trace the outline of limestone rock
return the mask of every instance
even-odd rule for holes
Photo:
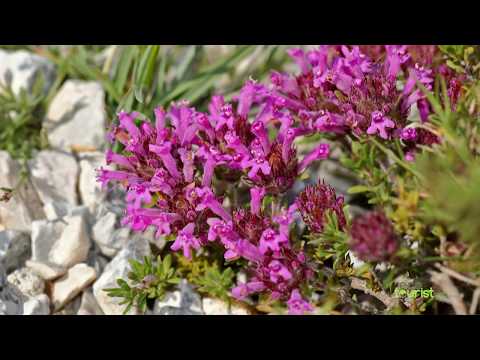
[[[82,295],[80,308],[79,309],[77,313],[77,315],[102,315],[104,314],[102,310],[98,304],[92,292],[88,290],[85,290]]]
[[[98,246],[100,250],[105,256],[112,257],[122,248],[125,246],[129,239],[130,235],[130,231],[128,228],[120,226],[120,214],[115,212],[109,204],[102,204],[98,207],[95,222],[92,228],[92,238]]]
[[[12,189],[16,189],[13,195],[8,202],[0,202],[0,224],[5,228],[11,230],[15,230],[27,232],[31,232],[31,225],[32,221],[39,219],[46,217],[45,216],[40,199],[29,179],[23,179],[21,182],[21,168],[19,163],[11,158],[9,154],[4,151],[0,151],[0,187]]]
[[[51,150],[43,150],[38,153],[33,160],[29,160],[29,165],[32,176],[32,182],[42,202],[45,204],[52,202],[56,202],[73,206],[78,204],[76,189],[79,167],[74,157],[69,154]]]
[[[102,255],[102,254],[98,248],[94,243],[93,246],[90,248],[89,253],[87,259],[87,265],[88,265],[94,268],[97,273],[98,274],[102,274],[107,264],[109,263],[110,259]]]
[[[153,313],[155,315],[203,315],[202,306],[202,301],[199,295],[186,280],[182,280],[179,286],[179,290],[167,293],[162,300],[156,300],[155,303]]]
[[[26,301],[23,306],[23,315],[50,315],[50,302],[49,297],[45,294],[40,294]]]
[[[60,267],[53,264],[48,264],[31,260],[26,260],[26,267],[31,269],[42,278],[47,281],[55,279],[63,275],[67,272],[67,268]]]
[[[120,251],[105,268],[103,273],[93,285],[93,292],[96,299],[103,312],[108,315],[121,315],[126,307],[123,305],[119,305],[121,299],[109,297],[107,293],[104,290],[108,288],[112,288],[117,287],[116,279],[120,278],[127,279],[128,272],[130,271],[129,259],[143,260],[143,256],[148,256],[151,252],[149,243],[145,238],[137,240],[133,240],[129,241],[125,248]],[[129,314],[138,314],[138,310],[132,309]]]
[[[77,216],[69,216],[64,218],[67,224],[63,230],[60,238],[54,244],[49,253],[49,260],[53,263],[65,267],[70,267],[78,263],[86,260],[90,244],[90,239],[88,235],[88,231],[85,217],[76,215]]]
[[[66,216],[60,220],[54,221],[50,221],[42,220],[33,222],[32,227],[32,261],[48,264],[52,264],[61,268],[67,268],[86,260],[91,242],[89,237],[86,216],[82,214]]]
[[[53,221],[59,219],[60,219],[66,215],[67,215],[70,209],[70,205],[68,203],[62,202],[47,202],[43,207],[45,214],[47,220]]]
[[[79,188],[82,203],[89,207],[90,211],[94,213],[98,204],[104,201],[107,196],[107,191],[102,189],[101,185],[96,178],[96,169],[106,165],[105,158],[105,154],[100,152],[95,152],[93,153],[83,153],[79,155],[80,159],[79,163],[80,167]]]
[[[230,314],[233,315],[249,315],[251,314],[249,310],[248,310],[244,307],[237,305],[231,305],[230,310]]]
[[[206,315],[228,315],[230,314],[229,309],[229,305],[225,302],[218,299],[206,297],[202,301],[203,309]]]
[[[52,101],[48,110],[45,122],[44,123],[48,136],[49,143],[54,147],[68,151],[74,150],[78,151],[87,150],[100,149],[105,142],[106,128],[106,115],[104,101],[105,96],[104,91],[100,83],[91,81],[67,80]]]
[[[21,268],[8,275],[7,280],[8,283],[16,287],[23,295],[25,300],[29,298],[34,297],[43,293],[45,289],[45,284],[43,279],[32,270],[28,268]]]
[[[79,295],[76,297],[62,308],[61,310],[53,312],[53,315],[76,315],[80,308],[81,304],[81,296]]]
[[[31,254],[31,243],[28,234],[13,230],[0,231],[0,262],[3,262],[7,273],[23,266]]]
[[[13,285],[6,281],[5,270],[0,262],[0,315],[21,315],[23,312],[23,299],[24,297],[20,291]]]
[[[46,94],[54,82],[56,75],[55,65],[50,60],[29,52],[22,50],[11,52],[0,50],[0,85],[5,87],[10,86],[14,94],[18,95],[23,88],[27,93],[31,93],[34,85],[39,76],[42,76],[44,81],[43,92]]]
[[[74,266],[62,277],[57,280],[53,283],[51,295],[53,305],[55,310],[59,310],[67,303],[81,292],[85,288],[96,279],[96,270],[82,263]]]

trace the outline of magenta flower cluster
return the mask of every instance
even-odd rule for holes
[[[126,213],[122,221],[136,231],[142,231],[151,226],[155,228],[157,236],[175,235],[171,250],[180,251],[187,257],[202,247],[216,244],[224,249],[224,257],[228,262],[243,258],[248,264],[249,281],[237,285],[231,292],[236,299],[244,299],[254,293],[263,293],[287,303],[290,313],[300,314],[313,310],[312,305],[302,297],[300,289],[314,277],[314,269],[305,252],[291,241],[290,231],[293,223],[302,217],[314,233],[323,231],[324,213],[329,208],[338,217],[340,227],[346,226],[343,211],[343,198],[337,198],[333,189],[325,184],[308,190],[287,208],[267,211],[261,206],[266,195],[276,199],[290,189],[301,174],[315,161],[328,158],[330,149],[327,143],[320,143],[308,154],[299,159],[294,144],[297,138],[315,133],[328,133],[338,136],[375,136],[385,140],[399,138],[412,159],[418,145],[431,144],[439,140],[434,135],[408,124],[407,118],[413,104],[417,105],[423,122],[427,121],[430,107],[417,82],[431,89],[434,71],[423,65],[414,64],[405,46],[386,46],[384,61],[374,61],[356,47],[340,46],[321,46],[309,52],[294,48],[288,52],[302,71],[296,75],[272,72],[271,84],[265,85],[249,79],[231,103],[218,95],[212,97],[207,112],[200,112],[185,102],[173,103],[168,110],[156,108],[154,123],[137,113],[120,112],[118,123],[111,128],[108,138],[111,143],[120,143],[123,150],[118,153],[107,151],[107,163],[116,169],[99,168],[98,179],[104,186],[113,181],[126,188]],[[241,179],[250,187],[250,206],[239,207],[227,206],[222,194],[216,194],[215,181],[236,183]],[[396,85],[400,71],[407,76],[402,89]],[[450,88],[454,97],[458,96],[459,86]]]
[[[321,46],[317,49],[306,52],[296,48],[289,52],[302,71],[299,75],[284,74],[276,72],[272,72],[273,95],[277,103],[281,104],[299,121],[299,131],[305,134],[319,132],[339,135],[350,134],[357,137],[369,135],[385,140],[400,139],[404,147],[407,160],[413,160],[418,145],[429,145],[440,140],[431,133],[427,136],[404,136],[417,125],[408,120],[413,104],[417,107],[422,122],[426,122],[432,110],[424,94],[416,84],[419,83],[428,89],[432,89],[435,76],[440,74],[447,78],[449,95],[454,105],[461,91],[461,79],[444,65],[432,68],[414,61],[408,50],[410,46],[381,46],[382,52],[378,59],[373,59],[361,52],[359,47],[337,46]],[[418,46],[413,48],[417,54],[421,50]],[[426,53],[431,54],[431,47],[427,46]],[[399,83],[401,73],[406,80]]]
[[[283,115],[265,99],[270,94],[264,86],[249,80],[234,103],[226,103],[221,95],[213,97],[207,114],[199,112],[185,103],[172,104],[168,112],[160,108],[155,110],[155,123],[141,119],[138,113],[119,113],[119,124],[110,129],[109,138],[111,142],[117,141],[123,145],[122,155],[109,150],[106,155],[107,163],[115,165],[116,169],[99,169],[98,179],[105,185],[112,181],[125,185],[127,206],[123,224],[141,232],[150,226],[156,228],[156,236],[175,234],[176,238],[170,248],[175,251],[180,250],[189,259],[193,251],[214,241],[224,247],[226,260],[230,261],[242,258],[250,262],[252,277],[247,284],[241,285],[233,290],[234,296],[241,298],[254,292],[268,292],[273,299],[289,299],[302,281],[312,276],[303,253],[292,246],[289,239],[289,228],[294,218],[294,208],[267,215],[263,214],[261,204],[265,195],[278,195],[288,190],[296,179],[313,161],[327,158],[330,146],[321,144],[303,158],[298,160],[293,142],[300,134],[294,126],[294,122],[287,112]],[[215,194],[212,180],[217,169],[223,174],[218,176],[231,180],[242,175],[250,186],[251,208],[229,209],[223,206],[223,198]],[[261,108],[251,122],[249,114],[254,104],[258,104]],[[272,140],[269,136],[270,128],[277,133]],[[300,301],[294,296],[296,307]]]

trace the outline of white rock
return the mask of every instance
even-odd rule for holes
[[[51,150],[43,150],[38,153],[33,160],[29,160],[29,165],[32,176],[32,182],[41,200],[45,204],[51,202],[63,203],[74,206],[78,203],[76,190],[77,184],[77,179],[79,172],[79,167],[74,157],[69,154]]]
[[[130,235],[130,230],[125,227],[120,227],[120,219],[119,215],[109,209],[105,204],[101,204],[98,209],[95,223],[92,228],[92,240],[98,245],[100,250],[105,256],[112,257],[122,248],[125,246],[129,239]]]
[[[88,253],[90,246],[90,237],[89,239],[87,224],[84,216],[77,215],[73,216],[69,216],[62,218],[68,223],[63,230],[61,236],[54,244],[49,253],[49,260],[54,264],[64,267],[70,267],[87,259]]]
[[[0,262],[0,315],[21,315],[23,312],[23,301],[24,297],[18,288],[6,281],[5,270]]]
[[[45,294],[40,294],[26,301],[23,305],[23,315],[50,315],[50,302],[49,297]]]
[[[90,248],[89,253],[87,259],[87,264],[92,267],[96,270],[97,274],[101,274],[110,260],[109,258],[103,256],[98,248],[94,243],[93,246]]]
[[[202,299],[203,310],[206,315],[228,315],[230,314],[229,309],[229,305],[225,302],[218,299],[206,297]]]
[[[56,76],[55,71],[55,66],[50,60],[23,50],[12,52],[7,52],[3,50],[0,50],[0,83],[3,87],[10,85],[14,94],[18,95],[22,89],[30,93],[35,82],[39,75],[44,77],[44,86],[43,90],[46,94],[54,82]]]
[[[108,238],[103,238],[103,244],[100,242],[97,243],[103,254],[108,257],[112,257],[116,255],[128,242],[132,238],[131,231],[127,228],[118,228],[113,231]]]
[[[247,274],[242,270],[240,270],[236,275],[236,283],[246,283],[247,281]]]
[[[14,300],[8,300],[3,298],[2,294],[0,294],[0,315],[21,315],[23,310],[22,307],[24,305],[21,305]]]
[[[71,206],[66,203],[62,202],[47,202],[43,207],[45,214],[47,220],[53,221],[61,218],[68,214],[70,207]]]
[[[114,288],[118,286],[116,282],[119,277],[126,280],[130,267],[128,260],[131,259],[143,260],[143,256],[147,256],[151,253],[149,244],[147,240],[140,238],[141,239],[129,241],[126,247],[119,252],[105,268],[103,273],[93,285],[93,292],[96,299],[103,312],[108,315],[121,315],[126,307],[124,305],[120,305],[121,299],[110,297],[104,290],[108,288]],[[132,308],[129,314],[139,314],[138,310]]]
[[[8,202],[0,202],[0,223],[5,228],[13,230],[17,230],[27,232],[31,232],[31,224],[33,220],[44,218],[45,216],[40,199],[29,179],[25,179]],[[0,151],[0,187],[12,189],[16,188],[21,179],[21,169],[20,164],[12,159],[8,153],[4,151]]]
[[[82,295],[80,308],[79,309],[77,313],[77,315],[102,315],[104,314],[102,310],[98,304],[92,292],[87,290],[85,290]]]
[[[156,300],[154,306],[153,315],[203,315],[202,305],[202,301],[198,293],[196,293],[192,286],[184,279],[179,285],[179,290],[168,292],[162,300]]]
[[[157,231],[156,227],[150,226],[143,232],[134,232],[133,237],[133,238],[144,237],[148,240],[150,244],[154,245],[160,250],[162,250],[165,246],[167,241],[166,241],[165,237],[161,236],[157,238],[155,235]]]
[[[187,308],[194,312],[200,313],[203,312],[202,307],[202,301],[200,296],[187,281],[184,279],[180,282],[179,287],[182,295],[181,304],[182,307]]]
[[[90,208],[91,213],[95,212],[97,205],[105,200],[107,195],[107,192],[101,188],[101,184],[96,179],[96,169],[106,165],[105,158],[105,154],[100,152],[95,152],[93,153],[84,153],[79,155],[80,159],[79,163],[80,165],[79,189],[82,203]]]
[[[22,267],[31,254],[31,245],[29,236],[25,233],[13,230],[0,231],[0,262],[3,262],[7,273],[15,269]]]
[[[96,270],[83,263],[74,266],[62,277],[57,280],[53,283],[51,296],[53,305],[55,310],[59,310],[68,302],[81,292],[85,288],[96,279]]]
[[[53,312],[53,315],[76,315],[78,312],[80,308],[81,304],[81,297],[79,294],[78,296],[64,306],[61,310]]]
[[[32,261],[39,262],[48,265],[54,265],[61,268],[68,268],[78,263],[86,261],[91,243],[88,233],[88,226],[86,218],[86,214],[81,212],[81,207],[79,207],[79,214],[65,216],[60,220],[52,221],[40,220],[32,223]]]
[[[356,257],[350,250],[348,251],[347,251],[345,255],[346,257],[348,256],[351,264],[354,269],[358,269],[362,267],[365,263],[365,262]]]
[[[87,207],[83,205],[77,206],[73,206],[66,203],[52,202],[44,205],[44,210],[46,215],[46,219],[51,221],[62,220],[65,216],[70,215],[70,216],[79,215],[85,216],[86,218],[90,217],[89,211]]]
[[[160,314],[162,308],[167,307],[171,307],[180,308],[181,306],[181,292],[179,290],[175,291],[166,293],[163,299],[155,301],[154,310],[154,312]]]
[[[31,269],[42,278],[47,281],[55,279],[65,274],[68,269],[54,265],[55,264],[48,264],[31,260],[26,260],[26,267]]]
[[[252,313],[245,308],[241,306],[232,304],[230,308],[230,314],[233,315],[249,315]]]
[[[29,298],[34,297],[43,293],[45,289],[45,284],[43,279],[32,270],[28,268],[21,268],[8,275],[7,280],[8,283],[16,287],[22,294],[25,298],[26,301]]]
[[[49,254],[56,241],[60,238],[64,228],[66,226],[64,222],[60,221],[37,220],[37,221],[32,222],[32,233],[31,237],[32,245],[32,261],[48,264],[50,261]]]
[[[106,128],[106,115],[104,103],[105,95],[101,84],[97,82],[74,80],[68,80],[64,84],[50,104],[44,124],[47,131],[49,143],[54,147],[69,151],[74,150],[83,150],[100,149],[105,142]]]
[[[2,263],[0,261],[0,288],[1,288],[5,285],[6,281],[6,271]]]

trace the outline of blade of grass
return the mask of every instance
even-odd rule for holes
[[[140,87],[146,90],[150,87],[154,78],[155,65],[156,63],[158,54],[160,49],[160,45],[152,45],[147,47],[141,57],[139,65],[139,71],[136,78],[135,85]]]
[[[135,56],[138,51],[137,47],[133,46],[128,46],[123,48],[120,57],[118,61],[118,66],[115,73],[113,77],[116,90],[120,93],[123,91],[127,82],[128,78]]]

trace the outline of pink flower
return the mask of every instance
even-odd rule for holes
[[[294,60],[301,70],[303,74],[307,74],[310,68],[307,58],[303,50],[298,48],[294,48],[287,51],[288,55],[290,55]]]
[[[324,159],[328,158],[330,150],[329,144],[321,144],[318,146],[308,154],[307,154],[299,165],[298,172],[298,173],[302,173],[312,162],[320,159]]]
[[[263,233],[260,239],[259,249],[262,254],[266,254],[269,250],[273,252],[279,252],[283,244],[288,244],[288,237],[282,236],[282,234],[278,234],[272,229],[268,227]]]
[[[288,280],[292,278],[292,274],[291,273],[281,262],[277,260],[273,260],[268,264],[268,268],[270,279],[273,283],[277,283],[281,281]]]
[[[232,296],[238,300],[243,300],[251,294],[254,293],[262,291],[266,288],[265,287],[263,283],[258,281],[253,281],[246,283],[237,285],[237,286],[232,289]]]
[[[200,203],[197,205],[196,210],[200,211],[208,208],[214,213],[219,216],[226,221],[231,221],[231,216],[223,207],[217,199],[210,188],[206,187],[202,188],[197,188],[196,193],[200,199]]]
[[[385,46],[387,53],[387,58],[386,63],[388,70],[388,75],[392,78],[396,78],[397,74],[401,69],[401,65],[405,64],[410,58],[410,56],[407,52],[407,46],[405,45],[400,46],[396,45],[388,45]]]
[[[388,117],[384,115],[381,111],[374,111],[371,115],[371,123],[366,133],[372,135],[378,133],[381,138],[386,139],[390,138],[388,132],[387,134],[387,129],[395,127],[395,123]]]
[[[317,119],[315,125],[317,129],[321,132],[331,132],[335,133],[342,134],[347,130],[346,123],[344,117],[338,114],[327,112],[329,111],[320,111],[321,116]]]
[[[270,175],[271,171],[271,168],[268,162],[264,157],[258,156],[257,157],[244,161],[242,165],[244,169],[246,169],[250,168],[249,172],[248,173],[248,177],[254,180],[258,177],[258,173],[260,170],[262,174],[266,175]]]
[[[195,224],[193,223],[188,223],[183,229],[179,231],[179,233],[175,241],[170,248],[175,251],[179,250],[181,247],[183,250],[183,255],[191,260],[191,249],[199,249],[201,245],[200,240],[193,235],[194,234]]]
[[[402,131],[400,136],[402,140],[407,141],[415,141],[417,137],[417,132],[415,128],[404,128]]]
[[[261,187],[254,187],[250,189],[251,199],[251,209],[252,213],[257,214],[259,214],[261,210],[261,206],[263,198],[264,197],[266,193],[265,188]]]
[[[303,315],[308,312],[312,312],[313,310],[313,306],[302,298],[298,289],[294,289],[296,290],[293,290],[289,299],[287,303],[289,311],[289,314],[294,315]]]

